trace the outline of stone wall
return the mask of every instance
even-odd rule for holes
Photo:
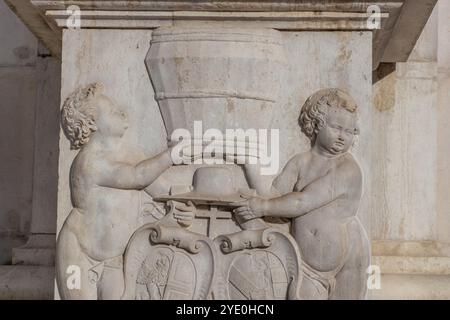
[[[0,168],[0,201],[1,205],[0,212],[0,264],[11,262],[11,249],[23,242],[30,227],[32,204],[32,195],[34,138],[35,104],[37,92],[37,81],[36,65],[38,49],[38,41],[16,16],[9,9],[4,2],[0,1],[0,55],[0,137],[0,150],[2,164]]]
[[[437,153],[437,170],[438,174],[437,189],[437,207],[439,224],[437,230],[439,240],[450,244],[450,203],[449,199],[450,183],[450,145],[449,141],[450,137],[450,0],[441,0],[438,4],[438,9],[437,58],[437,99],[438,103],[437,108],[438,113],[437,126],[437,142],[438,146]]]
[[[450,176],[449,121],[450,115],[448,105],[449,98],[450,28],[449,18],[450,0],[439,0],[407,62],[397,63],[396,71],[374,85],[374,154],[374,170],[379,173],[374,176],[373,186],[372,227],[374,263],[380,266],[382,274],[381,290],[373,290],[374,298],[417,299],[450,298],[450,202],[448,201]]]
[[[57,176],[60,86],[60,62],[51,56],[27,28],[2,0],[0,4],[0,73],[0,152],[1,156],[0,175],[0,280],[0,299],[18,299],[51,298],[53,294],[53,273],[56,218]]]
[[[437,173],[434,169],[437,157],[437,66],[436,59],[437,7],[431,16],[408,61],[404,63],[397,63],[397,71],[374,85],[374,148],[375,170],[379,173],[374,179],[373,224],[373,238],[381,240],[437,240],[437,200],[436,196],[437,180]]]

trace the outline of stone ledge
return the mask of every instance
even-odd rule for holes
[[[12,265],[24,265],[45,266],[53,266],[55,259],[55,248],[26,248],[21,247],[17,248],[13,249]]]
[[[81,12],[81,28],[134,28],[149,29],[165,26],[173,26],[178,24],[183,21],[191,22],[195,21],[202,23],[220,22],[222,27],[227,22],[232,26],[239,22],[245,23],[247,27],[251,26],[258,27],[264,27],[287,30],[371,30],[367,23],[371,15],[364,12],[330,12],[326,11],[318,12],[309,11],[295,12],[213,12],[191,11],[111,11],[85,10]],[[65,28],[70,15],[66,10],[47,10],[44,14],[48,17],[55,20],[58,27]],[[380,13],[381,25],[385,25],[385,20],[389,18],[389,13]]]
[[[22,265],[45,266],[54,266],[55,259],[56,245],[56,238],[55,234],[32,234],[25,245],[17,247],[12,250],[12,265]]]
[[[381,29],[375,29],[373,39],[373,70],[377,69],[380,62],[395,62],[406,61],[416,42],[437,0],[353,1],[310,1],[306,0],[290,1],[265,1],[261,0],[239,1],[226,0],[210,1],[187,1],[183,0],[161,1],[47,1],[40,0],[28,1],[18,1],[6,0],[12,9],[47,46],[57,57],[61,57],[61,28],[65,27],[65,22],[68,14],[65,10],[71,5],[77,5],[81,10],[81,16],[87,18],[82,25],[88,28],[116,28],[151,29],[161,26],[174,25],[175,22],[182,23],[201,22],[205,24],[216,23],[232,24],[236,26],[266,27],[282,30],[331,30],[335,31],[346,30],[369,30],[367,23],[367,10],[370,5],[378,5],[382,13]]]
[[[372,256],[399,256],[422,257],[450,257],[450,244],[445,243],[436,241],[413,241],[377,240],[372,241]]]
[[[412,274],[421,275],[450,275],[450,257],[421,257],[399,256],[372,256],[372,265],[379,265],[382,274],[403,274],[414,275]]]
[[[9,264],[11,263],[12,259],[12,251],[15,247],[23,245],[26,241],[26,236],[18,234],[2,233],[4,234],[0,234],[0,265]]]
[[[402,7],[404,0],[382,1],[365,1],[343,0],[338,1],[284,0],[248,0],[244,1],[230,0],[217,0],[213,1],[203,0],[191,1],[187,0],[157,1],[152,0],[130,1],[105,0],[101,1],[71,0],[31,0],[33,4],[45,10],[56,9],[64,9],[71,5],[76,5],[85,10],[99,9],[100,10],[117,10],[156,11],[160,10],[175,11],[234,11],[247,12],[256,11],[260,12],[269,11],[273,12],[310,11],[348,11],[353,12],[366,10],[368,4],[377,3],[382,10]]]
[[[450,245],[435,241],[373,241],[372,246],[372,264],[380,267],[382,274],[417,275],[450,275]]]
[[[400,299],[404,300],[423,299],[450,299],[450,276],[446,275],[410,275],[388,274],[383,274],[381,277],[381,288],[372,290],[369,291],[369,297],[373,300],[385,299],[387,300]]]
[[[450,245],[436,241],[373,241],[372,246],[372,264],[380,266],[381,276],[381,288],[370,291],[370,299],[450,299]]]
[[[398,78],[421,79],[436,79],[438,72],[437,62],[408,62],[406,63],[397,63],[397,74]]]
[[[54,281],[55,273],[53,267],[23,266],[13,265],[15,266],[0,266],[0,300],[50,300],[54,298]]]

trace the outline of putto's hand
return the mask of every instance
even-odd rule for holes
[[[196,209],[193,203],[189,201],[188,204],[186,204],[179,202],[175,202],[174,218],[176,219],[181,226],[185,227],[189,227],[192,223],[194,219],[195,215]]]
[[[266,205],[265,200],[257,197],[252,197],[245,201],[241,206],[237,208],[233,211],[235,216],[240,220],[245,222],[246,221],[262,217],[266,214],[265,209]]]

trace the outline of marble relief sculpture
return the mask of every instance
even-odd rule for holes
[[[128,152],[124,160],[119,148],[128,125],[125,111],[103,93],[101,85],[94,84],[76,91],[66,99],[62,109],[62,127],[73,149],[80,149],[72,164],[70,175],[70,188],[73,208],[60,231],[57,246],[57,283],[62,299],[137,299],[141,300],[188,299],[364,299],[366,292],[366,269],[369,264],[369,243],[363,227],[356,216],[362,192],[362,171],[349,151],[358,133],[357,106],[349,95],[338,89],[323,89],[312,95],[302,107],[299,120],[301,131],[311,140],[311,150],[293,157],[270,186],[264,183],[257,163],[240,165],[237,160],[250,150],[223,153],[226,164],[183,164],[183,154],[175,154],[172,148],[144,161]],[[250,128],[268,129],[276,104],[286,62],[282,38],[279,31],[264,29],[200,28],[160,28],[154,32],[146,62],[169,139],[175,130],[181,128],[192,130],[194,121],[203,121],[204,129]],[[139,209],[138,190],[145,190],[163,208],[164,214],[158,220],[142,225],[137,224]],[[68,269],[73,265],[81,267],[81,290],[67,287]],[[268,221],[273,217],[290,223],[290,232]],[[195,151],[186,153],[189,159],[200,157]],[[256,78],[242,77],[243,70]],[[189,181],[181,181],[181,176],[189,176]],[[214,46],[204,46],[209,41],[214,41]],[[171,147],[180,142],[171,140]]]
[[[237,190],[233,174],[227,166],[204,166],[195,170],[193,178],[193,190],[188,192],[158,197],[154,200],[167,202],[168,211],[164,218],[154,223],[147,224],[137,230],[131,239],[125,257],[124,267],[125,277],[125,291],[122,299],[250,299],[297,299],[302,278],[300,255],[293,239],[288,233],[268,226],[262,220],[249,222],[233,219],[233,209],[245,200]],[[191,224],[184,224],[176,221],[174,213],[177,209],[177,202],[191,203],[195,206],[194,219]],[[251,190],[239,190],[249,195]]]
[[[353,144],[358,133],[357,114],[357,105],[349,95],[338,89],[325,89],[317,92],[307,99],[302,108],[299,119],[299,124],[302,131],[311,141],[311,151],[293,156],[274,181],[269,192],[262,191],[269,199],[253,197],[248,200],[245,205],[234,210],[235,214],[243,220],[250,220],[263,217],[279,217],[292,219],[292,233],[302,254],[305,275],[301,288],[301,298],[306,299],[364,299],[366,294],[366,271],[370,263],[370,244],[364,228],[356,216],[362,193],[362,173],[359,165],[349,150]],[[246,166],[250,182],[258,179],[250,166]]]
[[[57,244],[57,281],[60,294],[63,299],[120,299],[124,286],[123,271],[123,255],[129,239],[136,228],[139,198],[136,190],[141,190],[148,186],[163,172],[173,164],[170,149],[152,158],[136,163],[130,154],[126,162],[120,159],[118,151],[124,134],[128,127],[127,114],[116,103],[102,93],[102,85],[95,83],[76,91],[68,97],[62,108],[62,127],[71,144],[71,148],[79,151],[71,166],[70,179],[71,196],[73,207],[59,234]],[[67,285],[71,265],[80,268],[80,286],[75,289]]]

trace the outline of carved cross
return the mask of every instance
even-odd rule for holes
[[[228,211],[224,211],[218,210],[218,206],[209,206],[209,210],[207,209],[197,209],[196,213],[195,218],[204,219],[208,219],[207,234],[206,234],[209,238],[213,239],[217,236],[221,234],[217,232],[220,232],[220,226],[219,219],[232,219],[232,213]]]

